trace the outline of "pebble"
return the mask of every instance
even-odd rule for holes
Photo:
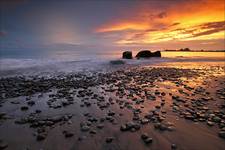
[[[88,137],[84,136],[80,136],[82,137],[78,137],[78,141],[81,141],[86,139]]]
[[[4,142],[5,141],[0,140],[0,150],[6,149],[8,147],[8,143]]]
[[[90,127],[86,125],[82,126],[81,127],[81,131],[84,131],[85,132],[90,130]]]
[[[104,126],[104,124],[99,124],[98,123],[97,128],[102,129]]]
[[[91,129],[90,134],[96,134],[98,132],[96,130],[92,130]]]
[[[41,141],[45,139],[46,138],[46,134],[44,133],[38,133],[37,137],[36,138],[37,141]]]
[[[171,144],[171,148],[172,150],[176,150],[177,149],[177,145],[175,144]]]
[[[215,124],[213,122],[209,121],[207,121],[207,125],[209,126],[213,126]]]
[[[111,143],[114,139],[114,137],[107,137],[105,141],[107,142],[105,143]]]
[[[64,136],[67,138],[74,136],[74,133],[73,133],[69,131],[65,131],[67,130],[63,131]]]
[[[26,103],[30,106],[32,106],[36,103],[33,101],[29,101]]]
[[[23,106],[20,108],[23,112],[24,111],[28,110],[28,107],[27,106]]]
[[[219,137],[220,137],[224,139],[225,139],[225,131],[221,131],[218,133]]]
[[[154,142],[153,141],[153,139],[149,137],[147,133],[144,133],[141,135],[141,139],[147,144]]]
[[[144,140],[148,138],[149,137],[147,133],[143,133],[141,136],[142,139]]]

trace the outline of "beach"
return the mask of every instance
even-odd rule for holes
[[[61,68],[56,63],[30,66],[26,68],[13,67],[8,69],[2,65],[0,84],[1,97],[0,106],[0,149],[30,149],[34,150],[45,149],[64,150],[73,149],[114,150],[149,149],[158,150],[165,149],[198,150],[202,149],[207,150],[222,150],[225,146],[225,85],[224,60],[215,58],[211,59],[202,58],[195,58],[178,57],[174,58],[152,58],[145,60],[126,60],[124,64],[110,64],[110,60],[105,60],[93,67],[92,60],[86,61],[84,65],[78,64],[79,68],[74,66],[75,61],[71,62],[60,62]],[[79,61],[79,63],[84,63],[84,61]]]

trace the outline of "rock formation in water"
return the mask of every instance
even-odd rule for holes
[[[123,51],[123,55],[122,58],[125,59],[132,59],[132,52],[130,51],[125,51],[124,53]]]

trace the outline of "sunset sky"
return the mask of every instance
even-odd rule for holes
[[[3,0],[1,3],[1,27],[0,32],[1,48],[6,50],[9,49],[56,48],[57,46],[65,48],[91,48],[96,49],[121,47],[132,48],[145,48],[161,50],[166,49],[178,49],[186,47],[193,49],[206,49],[210,50],[219,49],[225,49],[224,41],[225,35],[225,7],[224,0],[84,0],[78,1],[62,0],[42,0]]]

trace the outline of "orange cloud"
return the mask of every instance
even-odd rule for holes
[[[146,44],[178,40],[176,41],[201,40],[224,39],[225,24],[224,17],[225,19],[224,1],[220,0],[201,0],[199,1],[187,1],[175,4],[162,9],[158,9],[150,8],[149,5],[141,5],[134,13],[129,14],[133,17],[129,17],[113,22],[104,24],[104,25],[96,30],[96,32],[101,33],[111,34],[113,32],[120,32],[122,33],[121,38],[116,41],[117,44],[130,44],[141,43]],[[129,32],[122,32],[127,30]]]
[[[150,26],[148,24],[144,23],[143,24],[139,23],[125,22],[127,23],[119,23],[112,26],[106,26],[102,28],[98,29],[97,28],[97,32],[111,32],[115,31],[130,30],[141,30],[148,29]]]

